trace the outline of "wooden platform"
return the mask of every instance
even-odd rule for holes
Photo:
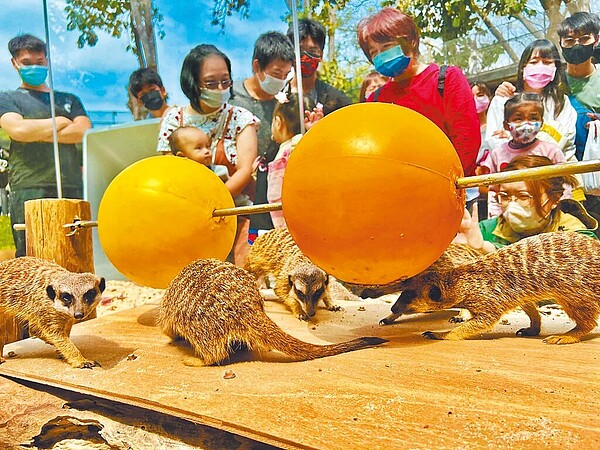
[[[290,362],[274,352],[261,356],[246,353],[236,356],[230,365],[213,367],[186,367],[181,360],[192,353],[188,346],[171,343],[154,325],[158,305],[148,305],[75,325],[72,338],[86,357],[99,361],[103,367],[92,370],[75,370],[57,359],[53,348],[34,338],[5,346],[5,355],[11,350],[18,355],[0,366],[0,374],[133,405],[231,432],[283,448],[357,449],[376,448],[600,448],[600,327],[590,339],[577,345],[551,346],[542,343],[541,338],[514,338],[514,331],[527,323],[525,314],[512,315],[489,334],[473,341],[429,341],[419,335],[422,331],[448,329],[451,311],[403,318],[397,325],[379,327],[378,320],[388,314],[390,305],[378,301],[344,302],[345,312],[318,311],[316,323],[302,323],[290,315],[279,303],[267,302],[268,313],[279,325],[298,338],[317,343],[336,342],[360,336],[383,336],[391,341],[383,346],[308,362]],[[565,315],[543,316],[542,335],[565,331],[572,326]],[[223,378],[227,369],[236,373],[233,379]]]

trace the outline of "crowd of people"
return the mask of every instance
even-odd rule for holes
[[[594,63],[594,51],[600,39],[600,19],[593,13],[578,12],[563,21],[558,30],[559,49],[548,39],[537,39],[525,48],[519,61],[515,84],[503,81],[492,95],[488,85],[477,81],[469,82],[459,67],[424,62],[419,50],[420,34],[412,17],[394,8],[385,8],[361,20],[357,29],[357,42],[374,70],[366,76],[360,88],[360,102],[387,102],[410,108],[431,120],[448,136],[467,176],[581,160],[587,137],[587,126],[600,110],[600,73]],[[231,63],[227,55],[214,45],[202,44],[191,49],[181,65],[180,86],[190,104],[169,107],[168,96],[159,74],[151,69],[138,69],[129,78],[129,92],[136,103],[148,110],[148,117],[161,118],[157,152],[189,158],[210,168],[222,179],[238,206],[280,201],[282,182],[288,158],[306,130],[329,113],[352,103],[346,94],[318,78],[318,67],[323,58],[327,30],[315,19],[299,20],[300,73],[294,73],[294,34],[291,25],[286,34],[274,31],[264,33],[256,40],[252,57],[252,76],[234,83]],[[467,189],[465,217],[456,239],[486,253],[539,232],[572,230],[594,235],[600,216],[600,197],[583,192],[576,177],[566,176],[542,180],[507,183],[487,189]],[[12,140],[10,158],[11,222],[24,222],[23,203],[29,199],[57,196],[52,148],[53,134],[47,78],[48,65],[45,42],[26,33],[8,42],[13,66],[23,81],[17,90],[0,93],[0,124]],[[81,164],[75,147],[91,124],[80,100],[71,94],[55,91],[57,136],[60,149],[63,186],[67,197],[82,198]],[[281,212],[238,217],[238,230],[230,260],[241,266],[256,236],[286,224]],[[14,232],[18,257],[25,254],[23,233]],[[298,83],[302,83],[304,118],[299,115]]]

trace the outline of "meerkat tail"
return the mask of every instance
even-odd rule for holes
[[[388,341],[378,337],[363,337],[348,341],[336,344],[320,345],[308,343],[298,339],[290,335],[284,331],[270,319],[267,318],[259,324],[250,327],[254,335],[251,340],[254,347],[261,347],[265,349],[274,349],[291,357],[296,360],[300,361],[320,358],[339,354],[379,345]]]

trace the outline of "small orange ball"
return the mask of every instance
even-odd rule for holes
[[[208,168],[192,160],[173,156],[156,156],[138,161],[121,172],[110,184],[103,195],[98,214],[98,231],[101,244],[109,260],[126,277],[142,285],[157,288],[166,288],[174,277],[189,263],[200,258],[226,258],[232,247],[236,231],[237,222],[235,216],[212,218],[212,210],[234,207],[233,199],[222,181]]]
[[[460,161],[449,139],[433,122],[416,112],[397,105],[381,103],[361,103],[342,108],[326,116],[305,134],[291,154],[285,174],[282,191],[283,212],[290,232],[300,249],[317,265],[337,278],[348,282],[364,284],[383,284],[419,273],[430,265],[442,254],[458,231],[464,208],[464,192],[455,188],[455,181],[463,174]]]

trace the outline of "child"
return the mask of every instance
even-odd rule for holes
[[[300,133],[299,100],[297,94],[288,94],[288,98],[275,106],[271,126],[272,136],[272,140],[280,144],[279,150],[273,161],[268,164],[267,172],[267,198],[269,203],[276,203],[281,202],[282,186],[284,173],[288,160],[290,154],[302,136]],[[274,227],[279,228],[286,227],[285,221],[282,210],[270,212]],[[312,111],[314,106],[309,98],[305,96],[304,101],[304,107],[306,111]]]
[[[213,165],[213,154],[211,148],[211,141],[208,135],[198,128],[190,126],[178,127],[171,135],[169,141],[172,154],[190,159],[206,166],[211,170],[225,183],[229,178],[228,170],[225,165]],[[252,202],[248,196],[244,194],[239,194],[234,197],[234,202],[236,206],[251,206]]]
[[[504,107],[504,129],[510,133],[511,139],[497,147],[492,149],[480,163],[479,173],[483,174],[500,172],[505,167],[517,156],[532,155],[546,156],[555,164],[566,162],[565,156],[556,143],[541,141],[536,137],[543,124],[544,108],[540,96],[532,93],[520,93],[507,100]],[[495,193],[490,190],[488,206],[490,218],[500,214],[500,209],[495,199]]]
[[[368,97],[380,87],[387,83],[390,78],[380,74],[376,71],[372,71],[365,77],[361,85],[359,96],[359,102],[365,102]]]

